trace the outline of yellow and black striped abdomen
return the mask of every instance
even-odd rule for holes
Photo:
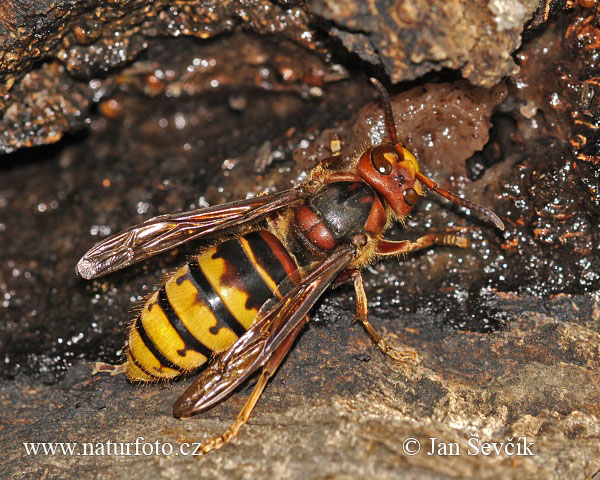
[[[263,230],[247,234],[212,246],[197,256],[189,263],[175,272],[161,288],[148,300],[130,328],[127,350],[127,375],[131,381],[153,381],[159,379],[170,379],[196,369],[206,362],[213,352],[221,352],[233,344],[253,323],[259,310],[266,301],[278,294],[277,286],[298,268],[279,240],[271,233]]]

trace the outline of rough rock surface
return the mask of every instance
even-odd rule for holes
[[[370,63],[381,63],[393,82],[411,80],[431,71],[446,68],[460,69],[464,77],[469,79],[472,83],[485,86],[495,85],[505,76],[517,72],[517,67],[509,54],[519,46],[521,32],[538,5],[538,1],[497,0],[465,1],[459,0],[380,2],[375,0],[342,2],[331,0],[319,0],[313,3],[314,12],[333,22],[331,34],[340,39],[346,48]]]
[[[153,47],[155,38],[187,36],[208,39],[227,32],[243,29],[290,40],[303,47],[317,52],[326,60],[336,56],[337,49],[326,38],[324,30],[340,41],[346,49],[374,65],[382,66],[393,82],[415,79],[429,72],[447,68],[459,69],[474,84],[492,86],[504,76],[517,71],[511,55],[520,43],[520,33],[537,6],[536,0],[499,0],[487,1],[357,2],[287,2],[235,0],[198,0],[178,1],[120,0],[96,5],[94,1],[61,2],[48,0],[41,2],[6,2],[0,9],[0,95],[0,107],[5,114],[0,122],[3,132],[0,143],[0,151],[9,152],[21,147],[55,142],[68,132],[79,129],[91,101],[97,101],[119,77],[110,75]],[[76,80],[52,73],[52,79],[38,81],[46,84],[45,101],[51,105],[45,108],[28,97],[38,91],[25,76],[41,62],[59,63],[52,68],[60,70],[59,64],[83,84],[73,85]],[[279,53],[290,61],[279,73],[287,83],[293,80],[293,58],[285,56],[285,50]],[[92,78],[107,76],[113,80],[95,89],[85,84]],[[307,84],[324,82],[322,67],[311,71]],[[80,93],[76,97],[63,101],[65,86]],[[159,78],[147,88],[160,88],[164,78]],[[231,48],[242,61],[247,56],[237,48]],[[194,65],[195,70],[207,70],[206,66]]]
[[[597,372],[600,364],[598,321],[600,303],[585,296],[561,297],[545,303],[541,314],[539,301],[515,296],[497,296],[498,307],[518,310],[511,328],[492,334],[447,332],[431,326],[428,316],[404,316],[401,324],[380,317],[378,309],[372,309],[374,323],[398,334],[406,344],[419,350],[420,364],[394,364],[375,351],[359,325],[350,326],[350,302],[327,302],[316,315],[328,319],[328,328],[312,327],[305,332],[261,400],[257,410],[234,444],[200,458],[182,455],[135,455],[135,441],[159,446],[161,452],[177,451],[182,442],[191,444],[221,433],[237,414],[249,393],[247,388],[208,413],[179,422],[170,415],[171,405],[185,385],[132,387],[119,377],[92,376],[88,365],[76,364],[58,384],[49,387],[24,376],[0,386],[0,400],[6,407],[0,432],[4,455],[1,470],[4,478],[65,478],[74,474],[98,478],[129,478],[140,475],[161,478],[251,478],[273,476],[280,478],[464,478],[555,479],[591,477],[600,467],[598,404],[600,389]],[[74,455],[27,455],[23,442],[78,442]],[[474,455],[484,442],[516,442],[525,454],[522,437],[534,455]],[[455,441],[460,455],[426,454],[443,446]],[[406,439],[419,439],[423,450],[413,456],[405,454]],[[82,456],[85,442],[96,455]],[[131,446],[108,446],[107,441],[127,443]],[[105,455],[112,448],[124,455]],[[334,310],[336,321],[327,314]]]

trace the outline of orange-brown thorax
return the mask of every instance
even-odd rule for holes
[[[375,236],[382,232],[387,222],[386,210],[379,196],[369,184],[356,175],[350,173],[337,180],[334,174],[321,190],[314,195],[307,199],[305,203],[296,209],[293,223],[295,232],[301,242],[317,256],[322,256],[334,250],[340,245],[350,243],[355,235],[365,233]]]

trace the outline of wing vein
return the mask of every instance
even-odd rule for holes
[[[291,206],[302,201],[304,196],[300,187],[281,192],[203,209],[169,215],[161,215],[129,229],[106,238],[87,252],[78,263],[76,269],[81,276],[87,279],[95,278],[123,268],[192,240],[220,232],[227,229],[262,218],[280,209]]]

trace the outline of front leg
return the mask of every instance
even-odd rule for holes
[[[386,340],[380,335],[370,323],[368,319],[368,304],[361,273],[359,270],[352,270],[351,275],[353,280],[356,298],[356,318],[361,321],[367,332],[380,351],[395,360],[400,361],[412,360],[416,359],[417,355],[416,351],[408,350],[403,351],[395,348],[388,344]]]
[[[400,241],[380,240],[377,246],[377,254],[380,256],[388,256],[401,254],[405,254],[435,245],[457,246],[463,248],[469,247],[469,242],[467,238],[445,233],[438,233],[436,234],[427,234],[413,241],[408,240]]]

